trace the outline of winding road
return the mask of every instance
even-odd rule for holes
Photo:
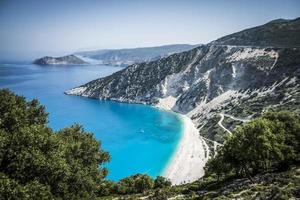
[[[244,123],[249,121],[249,119],[235,117],[231,115],[222,113],[220,113],[218,114],[222,117],[221,118],[218,123],[218,124],[220,127],[231,135],[232,135],[232,132],[225,127],[224,127],[222,123],[224,119],[224,116],[228,117],[234,120],[243,122]]]

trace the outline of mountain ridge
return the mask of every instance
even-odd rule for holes
[[[290,20],[284,19],[276,19],[262,25],[255,27],[246,29],[220,38],[212,42],[213,44],[226,45],[230,45],[241,46],[239,45],[248,46],[273,47],[300,47],[300,34],[299,36],[300,28],[300,18]]]

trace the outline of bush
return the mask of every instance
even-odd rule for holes
[[[168,187],[172,185],[170,180],[165,178],[166,177],[159,176],[158,175],[154,181],[154,186],[155,190],[157,188],[161,188]]]
[[[141,174],[135,174],[137,175],[130,176],[125,178],[121,180],[117,183],[117,192],[120,194],[126,194],[141,193],[147,190],[148,190],[152,189],[154,184],[152,178],[147,175]]]
[[[117,183],[113,182],[114,181],[104,180],[106,181],[102,181],[101,185],[100,183],[97,190],[97,196],[108,196],[112,194],[116,194],[117,190]]]

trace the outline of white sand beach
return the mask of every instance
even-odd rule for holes
[[[180,115],[183,122],[184,128],[182,137],[178,144],[177,149],[164,171],[163,176],[171,180],[172,184],[176,185],[178,184],[190,182],[194,181],[200,178],[204,175],[204,166],[208,159],[208,147],[204,140],[200,137],[198,129],[194,125],[191,119],[184,115]]]

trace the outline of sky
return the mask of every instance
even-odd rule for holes
[[[207,43],[220,37],[247,28],[263,24],[278,18],[292,19],[300,17],[300,0],[294,0],[179,0],[63,0],[0,0],[0,59],[4,60],[15,59],[30,59],[46,55],[57,56],[84,50],[115,48],[126,48],[185,43],[192,44]]]

